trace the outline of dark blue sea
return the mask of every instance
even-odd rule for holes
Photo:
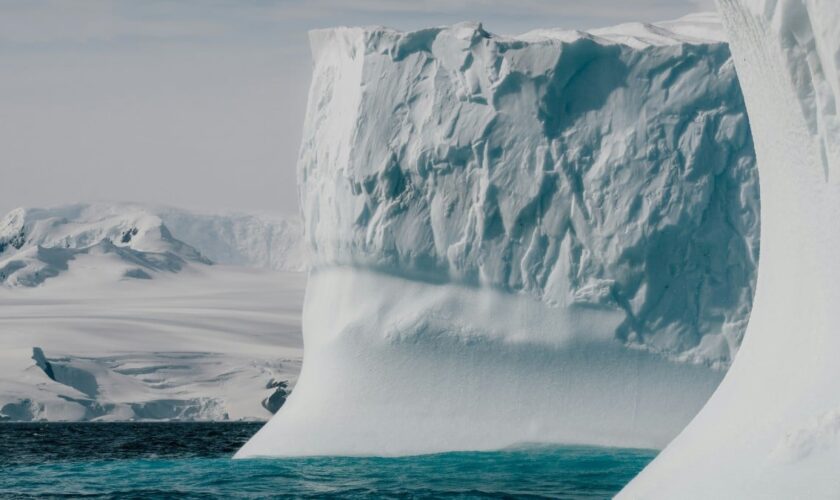
[[[167,498],[513,498],[610,498],[655,457],[655,451],[582,447],[527,447],[497,452],[462,452],[399,458],[360,458],[330,457],[283,459],[231,460],[231,456],[262,424],[249,423],[64,423],[12,424],[0,424],[0,498],[115,498],[124,499]]]

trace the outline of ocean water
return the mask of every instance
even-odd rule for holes
[[[364,458],[330,457],[284,459],[230,460],[231,455],[262,425],[251,423],[43,423],[35,424],[0,424],[0,498],[270,498],[274,497],[331,498],[609,498],[655,457],[655,451],[583,447],[555,447],[531,446],[495,452],[462,452],[398,458]]]

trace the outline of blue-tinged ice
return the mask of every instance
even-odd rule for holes
[[[310,34],[315,64],[299,164],[300,195],[311,268],[303,319],[305,356],[299,384],[279,413],[239,455],[397,454],[498,448],[527,441],[646,447],[663,447],[693,416],[716,387],[740,343],[750,310],[758,252],[758,183],[749,124],[730,53],[714,16],[693,16],[672,23],[629,25],[589,32],[542,30],[515,37],[497,36],[472,23],[405,33],[383,28],[336,28]]]

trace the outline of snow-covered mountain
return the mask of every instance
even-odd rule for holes
[[[297,219],[265,214],[202,214],[169,207],[157,207],[129,204],[94,203],[63,206],[49,208],[15,209],[0,220],[0,284],[8,286],[36,286],[53,277],[80,267],[81,279],[90,279],[94,276],[109,279],[150,279],[162,273],[177,273],[196,265],[216,263],[298,272],[304,268],[299,225]]]
[[[719,389],[691,423],[619,496],[628,499],[789,498],[840,499],[840,334],[840,268],[836,252],[840,244],[840,1],[833,0],[719,0],[743,87],[754,134],[761,180],[762,211],[761,258],[754,309],[741,351]]]
[[[266,419],[275,411],[295,384],[301,363],[300,312],[305,280],[298,223],[293,219],[265,214],[200,214],[180,209],[129,204],[92,203],[37,209],[16,209],[0,220],[0,420]]]
[[[631,24],[592,32],[541,30],[516,37],[497,36],[472,23],[405,33],[385,28],[338,28],[310,33],[315,64],[299,165],[305,241],[311,251],[311,272],[303,315],[306,357],[298,387],[285,407],[239,454],[413,453],[457,449],[488,449],[530,441],[662,447],[692,418],[715,388],[739,346],[750,310],[758,251],[758,183],[749,124],[730,53],[715,17],[704,15],[656,25]]]

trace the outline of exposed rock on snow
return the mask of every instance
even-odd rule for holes
[[[271,395],[263,400],[262,405],[264,408],[273,414],[277,412],[284,404],[289,394],[288,381],[277,381],[272,379],[266,386],[266,389],[273,389],[274,391]]]
[[[758,249],[758,192],[749,126],[730,54],[711,18],[703,16],[657,25],[630,25],[587,33],[543,29],[517,37],[496,36],[473,23],[404,33],[384,28],[341,28],[311,32],[315,65],[299,165],[306,245],[310,246],[312,270],[304,312],[306,360],[298,387],[285,407],[239,454],[403,453],[500,447],[526,440],[655,447],[664,445],[705,402],[738,347],[750,308]]]
[[[837,249],[840,245],[840,131],[837,106],[840,98],[840,4],[835,0],[719,0],[743,86],[753,129],[761,177],[762,217],[762,253],[754,309],[741,352],[718,390],[689,426],[623,491],[622,498],[840,498],[840,421],[837,410],[840,405],[840,334],[840,268],[837,264]]]

